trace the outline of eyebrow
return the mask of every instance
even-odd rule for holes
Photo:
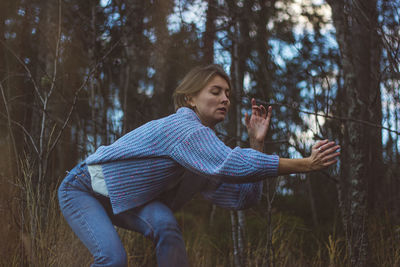
[[[224,89],[223,87],[216,85],[212,85],[213,88],[216,88],[220,90],[226,90],[230,91],[230,88],[226,88]]]

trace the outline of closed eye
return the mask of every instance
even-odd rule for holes
[[[230,96],[230,89],[228,89],[228,88],[224,90],[222,87],[215,85],[212,88],[211,94],[212,93],[214,95],[218,95],[222,92],[220,91],[224,91],[225,94],[228,99]]]

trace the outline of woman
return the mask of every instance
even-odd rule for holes
[[[181,233],[172,211],[187,201],[197,192],[202,192],[206,198],[223,207],[234,209],[244,209],[257,203],[261,196],[263,179],[279,175],[300,172],[307,172],[321,169],[335,163],[339,152],[335,152],[339,147],[332,142],[320,141],[314,146],[310,157],[302,159],[286,159],[261,153],[271,118],[271,107],[267,110],[262,106],[257,106],[253,98],[251,118],[246,113],[245,120],[252,148],[244,149],[237,147],[232,149],[224,145],[216,136],[213,129],[216,124],[224,120],[230,105],[229,97],[231,86],[229,78],[219,65],[212,65],[193,69],[185,77],[174,93],[174,101],[177,112],[169,116],[149,122],[125,135],[109,146],[101,146],[97,151],[75,167],[65,178],[59,189],[59,200],[62,213],[74,231],[94,257],[94,266],[126,266],[127,260],[123,246],[115,230],[114,225],[139,232],[155,243],[158,266],[189,266]]]

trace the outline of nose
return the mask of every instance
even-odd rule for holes
[[[222,94],[222,101],[220,102],[227,104],[228,104],[230,100],[229,99],[226,95],[227,94]]]

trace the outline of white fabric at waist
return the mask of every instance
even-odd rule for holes
[[[91,183],[93,191],[107,197],[109,197],[109,193],[106,185],[102,167],[101,165],[88,165],[88,170],[91,177]],[[181,180],[182,176],[176,179],[175,179],[169,183],[166,187],[164,191],[171,189],[177,185]]]
[[[91,177],[91,183],[93,191],[102,195],[108,197],[109,195],[105,181],[101,165],[88,165],[88,170]]]

